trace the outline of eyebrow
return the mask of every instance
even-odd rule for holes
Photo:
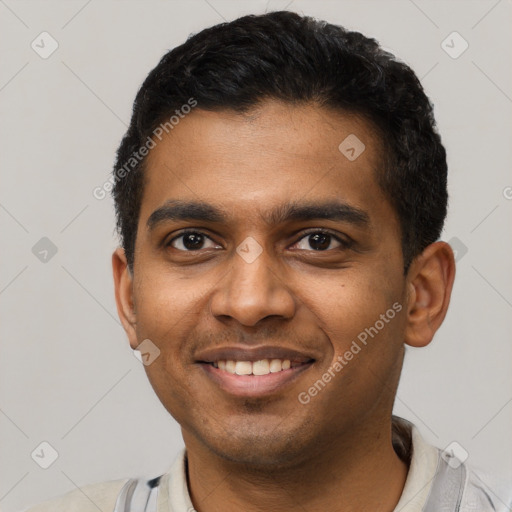
[[[347,222],[363,228],[370,226],[370,217],[364,210],[340,201],[315,202],[301,203],[290,201],[275,208],[269,212],[260,214],[261,218],[270,225],[276,225],[291,221],[304,221],[320,219]],[[147,222],[147,230],[152,231],[160,224],[166,221],[201,221],[217,223],[228,223],[228,215],[222,210],[208,203],[195,201],[169,200],[150,215]]]

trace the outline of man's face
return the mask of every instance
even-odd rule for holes
[[[182,426],[185,442],[235,461],[262,464],[295,462],[340,443],[347,445],[359,435],[371,435],[381,429],[391,410],[402,362],[406,293],[399,225],[396,214],[376,182],[375,172],[382,160],[381,145],[370,124],[356,117],[312,106],[293,106],[275,101],[262,103],[249,117],[226,111],[213,113],[197,109],[187,116],[152,150],[147,162],[146,181],[138,226],[133,283],[133,298],[136,321],[130,340],[132,349],[147,338],[159,348],[161,354],[145,369],[158,398]],[[352,133],[366,146],[358,157],[361,146],[337,147]],[[237,375],[252,371],[264,375]]]

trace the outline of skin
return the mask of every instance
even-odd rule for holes
[[[447,243],[435,242],[414,260],[404,276],[399,223],[394,210],[374,178],[384,149],[371,123],[357,116],[309,105],[294,106],[269,99],[245,116],[228,111],[210,112],[194,109],[148,155],[145,185],[137,233],[133,274],[120,247],[113,253],[113,268],[118,311],[132,348],[149,338],[160,350],[160,356],[144,369],[162,404],[180,424],[187,451],[189,491],[195,508],[200,512],[304,509],[329,511],[393,510],[403,490],[408,468],[396,455],[391,445],[391,414],[406,345],[427,346],[446,315],[455,272],[453,253]],[[195,359],[200,350],[241,343],[249,347],[274,344],[313,354],[315,363],[282,388],[267,396],[243,397],[232,395],[213,382]],[[365,212],[369,222],[363,226],[348,220],[298,219],[274,223],[264,215],[290,200],[301,204],[334,200],[340,201]],[[403,307],[308,404],[299,403],[298,394],[307,390],[348,350],[358,334],[374,324],[396,302]],[[148,229],[147,222],[153,212],[170,200],[201,201],[226,211],[226,223],[203,220],[165,220]],[[367,147],[355,161],[350,161],[337,148],[349,134],[355,134]],[[263,252],[250,264],[235,251],[248,236],[256,240]],[[187,251],[184,237],[176,239],[186,227],[207,235],[201,248]],[[342,245],[332,236],[319,251],[307,229],[327,229],[350,245]]]

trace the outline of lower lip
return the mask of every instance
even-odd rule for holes
[[[243,397],[254,397],[272,394],[281,390],[299,377],[303,373],[311,367],[313,363],[306,363],[301,365],[277,372],[259,376],[253,375],[242,375],[232,374],[223,370],[214,367],[210,364],[200,363],[207,376],[215,382],[224,391],[232,395]]]

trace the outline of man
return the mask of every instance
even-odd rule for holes
[[[455,458],[425,443],[415,426],[391,415],[406,346],[423,347],[430,343],[446,315],[455,274],[454,255],[449,245],[439,240],[447,210],[447,158],[437,132],[430,103],[413,71],[363,35],[289,12],[276,12],[261,16],[248,16],[201,31],[164,56],[147,78],[136,97],[131,124],[119,148],[113,176],[117,221],[122,243],[112,256],[117,308],[132,348],[141,351],[147,375],[162,404],[180,424],[186,448],[166,475],[152,479],[127,479],[94,485],[29,510],[36,512],[60,510],[216,512],[276,510],[333,511],[505,511],[512,502],[509,490],[487,489],[476,473]]]

